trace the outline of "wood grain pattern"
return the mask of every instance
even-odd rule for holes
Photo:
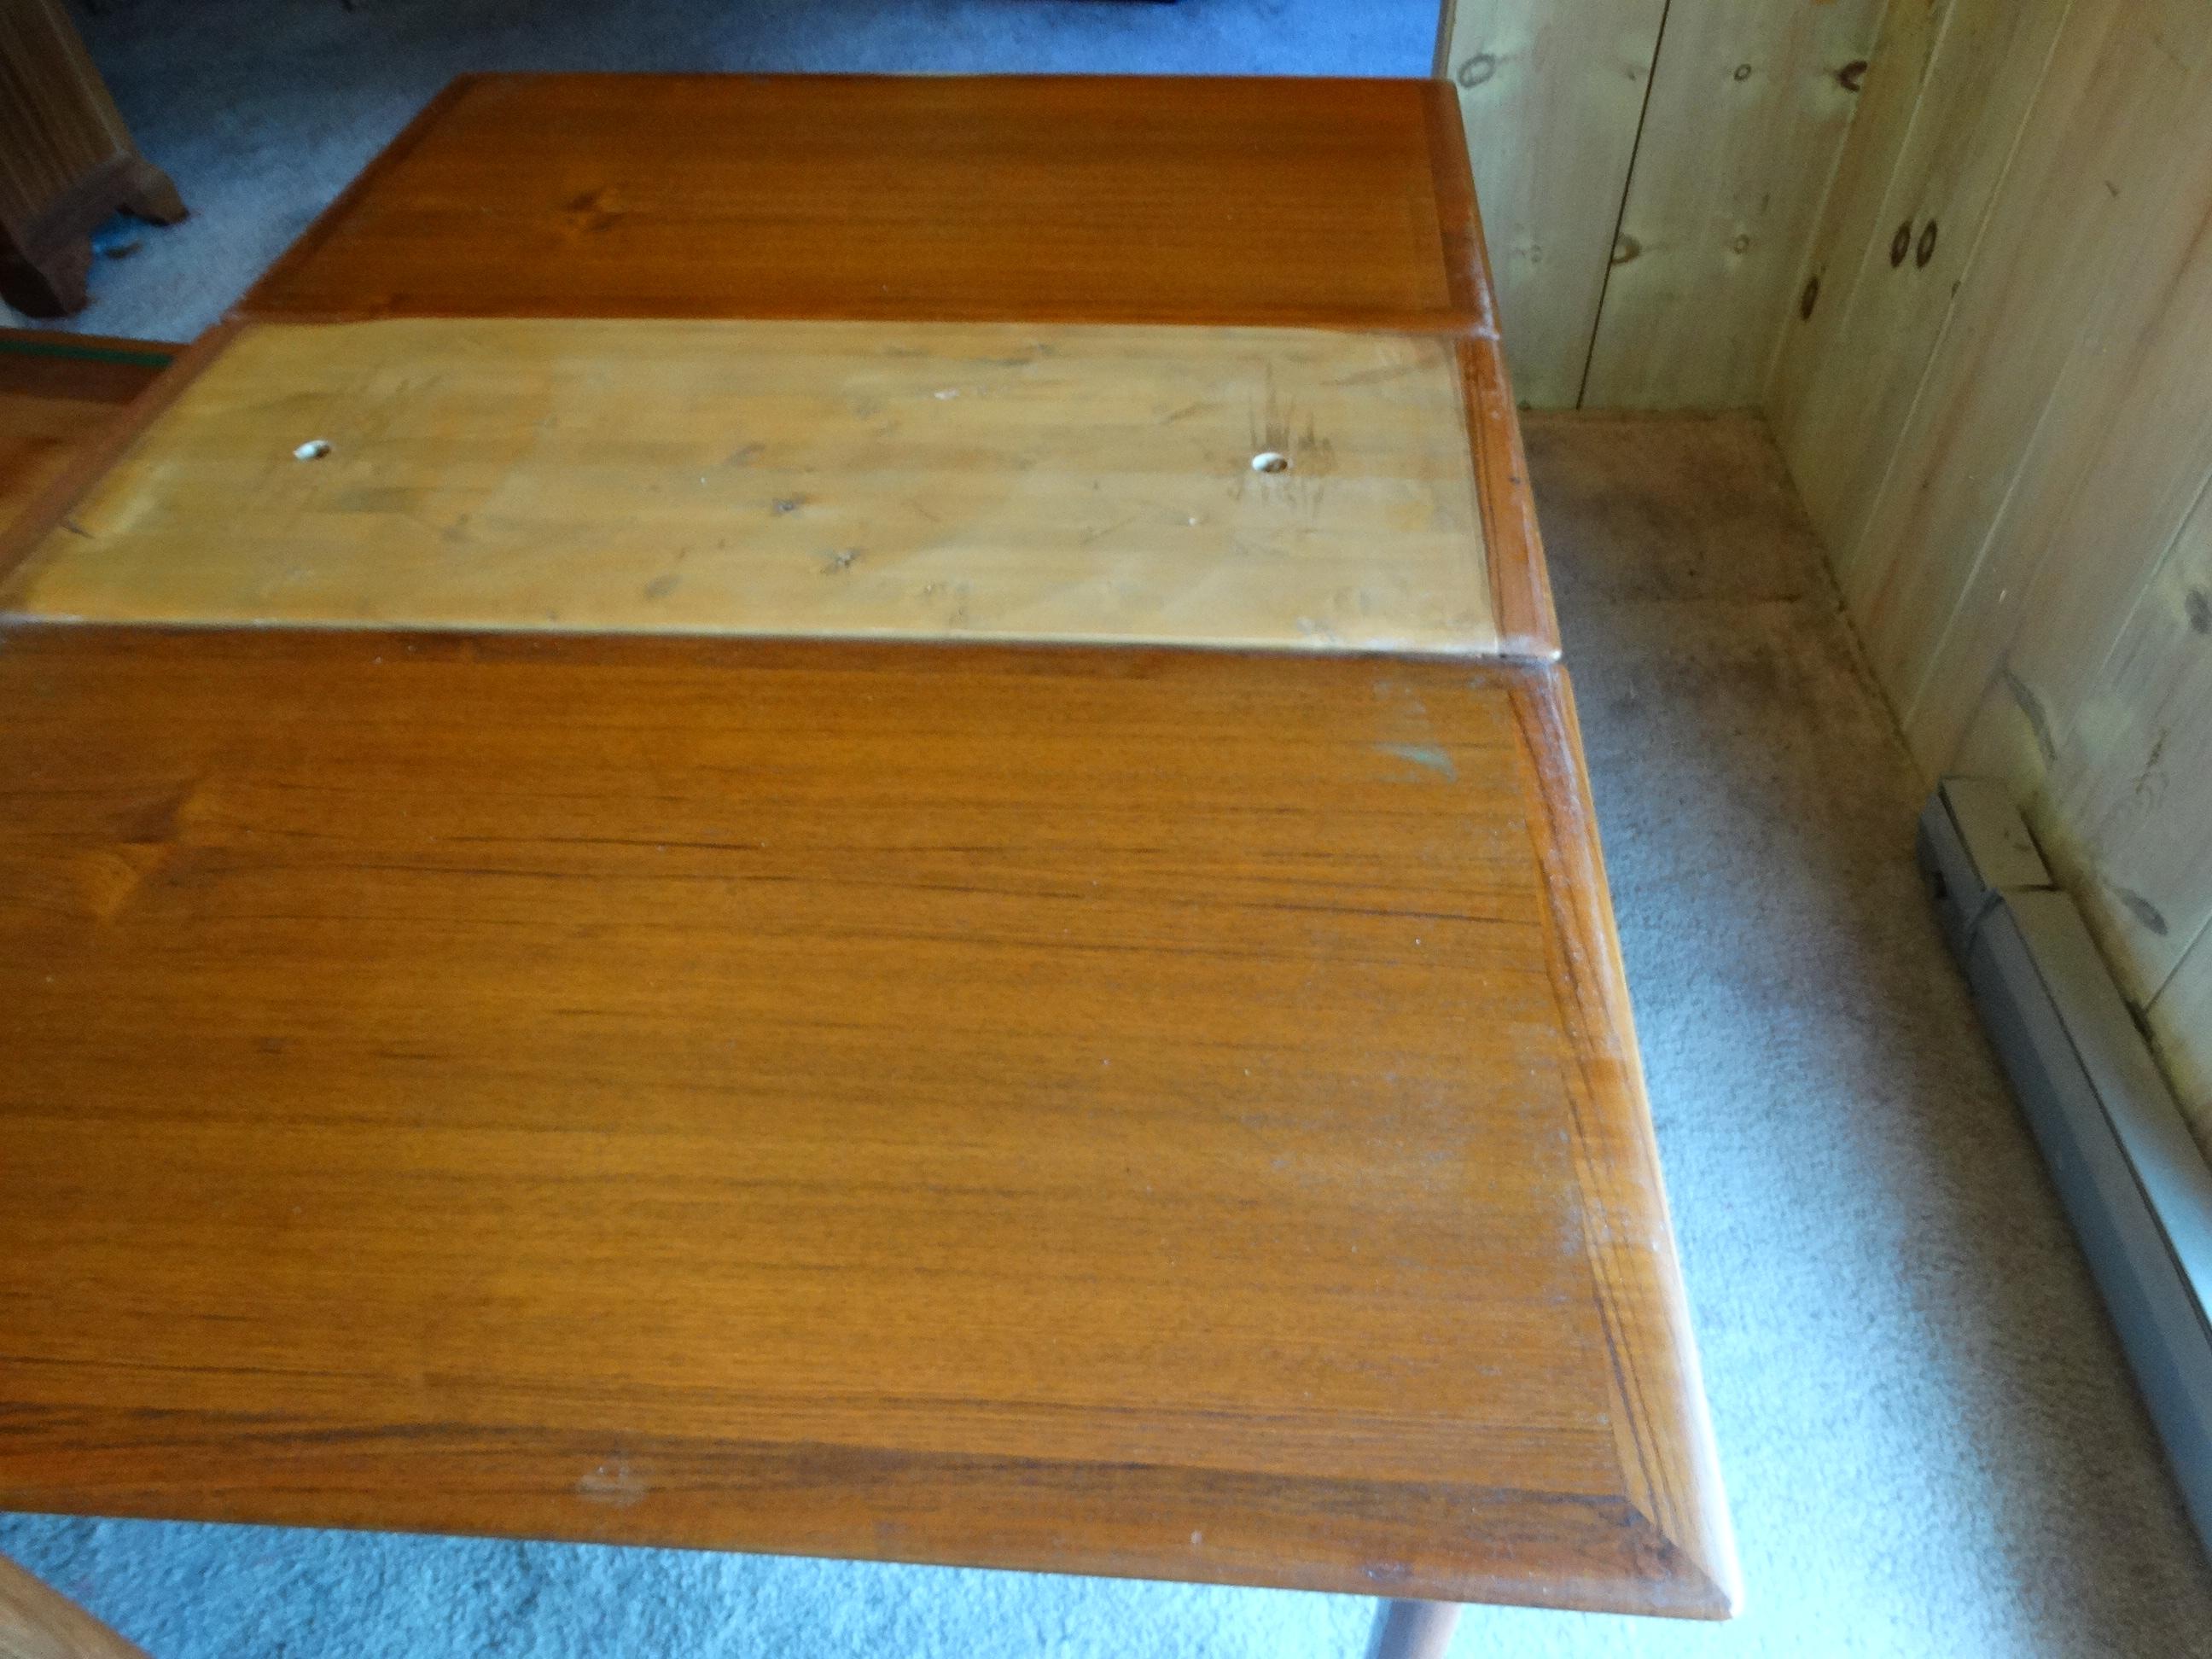
[[[0,606],[28,614],[101,619],[1128,640],[1474,653],[1498,648],[1458,356],[1449,337],[1281,330],[772,322],[396,319],[351,325],[248,326],[64,518],[0,592]],[[295,448],[312,440],[329,453],[302,462]]]
[[[2020,7],[1949,0],[1915,99],[1852,140],[1896,154],[1879,215],[1858,214],[1863,267],[1846,316],[1792,340],[1771,391],[1792,467],[1834,552],[1847,602],[1923,769],[2000,777],[2028,815],[2046,854],[2090,920],[2123,989],[2145,1021],[2208,1149],[2212,1151],[2212,1039],[2202,1018],[2205,929],[2212,915],[2212,762],[2201,738],[2212,702],[2202,666],[2212,616],[2212,162],[2198,117],[2212,102],[2212,13],[2178,1],[2045,0]],[[1942,228],[1930,261],[1890,266],[1870,246],[1887,216]]]
[[[0,1557],[0,1659],[147,1659],[143,1650],[94,1618],[91,1614],[4,1557]]]
[[[1860,215],[1861,274],[1826,349],[1814,325],[1790,345],[1773,390],[1792,466],[1834,551],[1847,602],[1923,768],[2002,778],[2079,903],[2205,1133],[2203,1077],[2212,1046],[2168,988],[2212,915],[2212,779],[2197,738],[2209,704],[2198,671],[2209,618],[2205,495],[2212,474],[2212,391],[2201,367],[2212,343],[2212,168],[2197,116],[2212,102],[2212,17],[2199,5],[2056,0],[2017,7],[1954,0],[1944,10],[1917,100],[1852,140],[1897,153],[1879,216]],[[1915,233],[1914,255],[1893,267],[1870,246],[1892,214]],[[1924,270],[1917,248],[1930,222],[1942,235]]]
[[[1729,408],[1758,400],[1789,308],[1799,302],[1795,283],[1857,102],[1843,71],[1871,52],[1884,0],[1775,0],[1749,7],[1736,0],[1673,0],[1667,17],[1583,392],[1586,404],[1617,408]]]
[[[2145,268],[2141,241],[2166,221],[2169,205],[2155,179],[2180,158],[2152,141],[2198,108],[2208,31],[2203,8],[2183,1],[2109,10],[2095,0],[2076,5],[2018,143],[1954,317],[1933,361],[1868,522],[1867,541],[1889,551],[1885,560],[1847,587],[1878,673],[1895,685],[1907,721],[1974,568],[1983,561],[2074,349]],[[2070,478],[2072,457],[2055,458]],[[2122,176],[2135,186],[2113,191]]]
[[[1518,416],[1513,405],[1499,342],[1493,336],[1462,343],[1462,382],[1468,392],[1466,425],[1472,435],[1486,562],[1486,588],[1500,655],[1555,662],[1561,655],[1560,637]]]
[[[129,131],[60,0],[9,0],[0,15],[0,226],[17,235],[41,224],[55,204],[76,191],[86,177],[133,154]]]
[[[118,417],[123,409],[146,389],[175,349],[155,343],[0,329],[0,529],[36,500],[75,456]]]
[[[16,625],[0,637],[0,1123],[16,1249],[0,1254],[8,1436],[0,1437],[0,1504],[744,1547],[1697,1614],[1728,1612],[1736,1583],[1563,676],[1548,668],[1208,653]]]
[[[2027,111],[2043,80],[2071,0],[1945,0],[1893,3],[1867,80],[1865,99],[1806,279],[1820,283],[1813,315],[1787,319],[1765,406],[1813,519],[1831,548],[1842,580],[1851,586],[1887,556],[1865,533],[1883,479],[1968,271]]]
[[[2151,213],[2130,225],[2130,258],[2085,315],[1980,558],[1974,563],[1907,714],[1907,734],[1923,748],[1958,749],[1983,708],[1996,708],[2022,726],[2019,687],[2058,723],[2069,723],[2098,670],[2079,647],[2086,638],[2111,647],[2212,476],[2212,378],[2200,370],[2212,343],[2212,145],[2166,143],[2167,165],[2130,167],[2120,188]],[[2203,14],[2191,107],[2212,109],[2212,19]],[[2131,557],[2066,557],[2066,550],[2104,544],[2118,528]]]
[[[76,501],[95,483],[137,438],[227,346],[233,328],[221,324],[180,349],[127,402],[108,404],[112,416],[78,427],[66,450],[38,469],[40,478],[27,481],[24,494],[12,501],[13,516],[0,515],[0,580],[14,571],[32,550],[40,544]]]
[[[1480,310],[1457,226],[1433,176],[1433,129],[1458,120],[1448,88],[1425,82],[1148,77],[501,76],[465,79],[426,112],[240,303],[245,316],[579,315],[1227,323],[1425,328],[1465,326]]]
[[[185,209],[168,178],[140,155],[60,0],[9,0],[0,6],[0,296],[27,315],[52,316],[81,309],[85,303],[90,229],[118,209],[164,224],[185,217]]]
[[[1580,398],[1666,8],[1665,0],[1551,0],[1540,6],[1517,0],[1445,0],[1436,72],[1455,85],[1496,269],[1498,311],[1514,383],[1521,397],[1540,408],[1573,407]]]
[[[2212,344],[2212,146],[2168,140],[2153,152],[2111,156],[2116,166],[2091,187],[2109,198],[2116,187],[2126,209],[2113,228],[2126,252],[2075,319],[2048,400],[2015,463],[2002,507],[1972,562],[1905,717],[1924,747],[1955,747],[1970,723],[1976,700],[1993,689],[1996,665],[2021,632],[2092,633],[2107,645],[2117,635],[2156,561],[2188,513],[2212,466],[2212,383],[2190,362]],[[2212,107],[2212,13],[2196,9],[2194,37],[2159,42],[2169,63],[2194,60],[2178,107],[2197,112]],[[2140,551],[2132,561],[2054,558],[2054,549],[2116,537]],[[2072,702],[2078,681],[2051,700],[2062,707]],[[2144,87],[2144,107],[2157,108],[2156,88]]]
[[[465,76],[435,99],[240,302],[240,318],[329,319],[408,315],[734,318],[1294,326],[1447,333],[1471,342],[1462,355],[1502,652],[1555,660],[1559,648],[1525,479],[1458,106],[1444,82],[1214,77]]]
[[[1933,64],[1954,8],[1954,0],[1893,0],[1884,7],[1849,136],[1838,156],[1825,203],[1805,248],[1796,289],[1800,302],[1778,334],[1762,402],[1778,444],[1792,441],[1803,418],[1802,405],[1827,369],[1827,355],[1844,335],[1868,261],[1890,246],[1897,223],[1889,215],[1889,191],[1928,99]],[[1996,9],[2021,11],[2001,0],[1980,0]]]
[[[2099,667],[2081,671],[2087,687],[2070,713],[2063,740],[2038,769],[2036,802],[2052,863],[2083,892],[2085,908],[2125,995],[2138,1009],[2152,1002],[2212,919],[2212,483],[2208,483]],[[2189,1033],[2192,1048],[2212,1051],[2212,1033]]]

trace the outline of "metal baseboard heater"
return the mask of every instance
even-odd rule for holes
[[[2212,1170],[2189,1133],[2176,1102],[2072,900],[2055,885],[2028,830],[2002,788],[1984,780],[1944,779],[1921,816],[1917,853],[1944,932],[1966,975],[1999,1056],[2045,1156],[2168,1455],[2199,1534],[2212,1549]]]

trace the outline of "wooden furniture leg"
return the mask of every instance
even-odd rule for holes
[[[112,1630],[85,1610],[4,1557],[0,1557],[0,1659],[148,1659],[143,1650]]]
[[[70,315],[84,308],[88,301],[88,285],[93,251],[88,240],[77,238],[33,252],[27,248],[0,249],[0,298],[27,317],[46,318]]]
[[[188,210],[171,178],[164,170],[142,156],[132,157],[126,169],[127,190],[118,200],[118,210],[148,222],[164,226],[176,223],[188,216]]]
[[[88,234],[112,212],[118,210],[155,224],[173,224],[187,212],[169,176],[141,155],[60,0],[6,0],[0,3],[0,298],[31,317],[59,316],[84,307],[91,258]]]
[[[1411,1600],[1395,1600],[1380,1602],[1367,1659],[1444,1659],[1462,1611],[1458,1603]]]

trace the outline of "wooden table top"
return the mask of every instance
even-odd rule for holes
[[[1458,358],[1448,339],[1378,331],[823,321],[387,319],[345,324],[246,324],[0,585],[0,612],[97,620],[1009,638],[1397,650],[1480,656],[1500,653]]]
[[[733,1547],[1723,1617],[1736,1599],[1735,1565],[1590,813],[1458,153],[1426,83],[549,79],[473,80],[449,94],[1,546],[0,1166],[12,1247],[0,1261],[0,1507]],[[1297,514],[1371,546],[1376,592],[1480,598],[1493,637],[1387,652],[1286,638],[1259,584],[1164,650],[1137,623],[1183,602],[1171,561],[1079,569],[1085,520],[1057,419],[1128,460],[1098,491],[1231,526],[1174,546],[1203,574]],[[979,643],[939,616],[860,631],[850,597],[801,614],[772,575],[779,489],[893,535],[900,508],[995,469],[1040,492],[979,584],[1012,609],[1024,547],[1058,568],[1069,644]],[[897,460],[915,425],[852,428],[850,374],[988,388],[989,330],[1048,342],[1038,422],[963,414],[957,465]],[[1250,363],[1333,400],[1303,471],[1253,472],[1237,377]],[[1062,190],[1079,178],[1114,216],[1197,250],[1103,287]],[[740,244],[777,205],[793,219],[791,265],[653,263],[692,219]],[[637,620],[673,543],[722,522],[738,543],[677,617]],[[1154,403],[1117,426],[1130,361],[1191,380],[1200,441],[1151,450]],[[719,428],[816,484],[709,477],[710,506],[665,491]],[[1048,234],[994,291],[941,216],[1010,233],[1022,208]],[[907,183],[860,204],[843,252],[824,202],[875,145]],[[581,239],[575,258],[475,264],[470,199],[508,237]],[[793,352],[846,400],[817,418],[757,375]],[[890,236],[925,265],[896,317],[867,309]],[[585,434],[502,463],[506,410]],[[647,387],[650,436],[594,411],[591,385]],[[428,428],[454,444],[450,477],[391,461]],[[1276,169],[1305,167],[1316,229],[1300,243]],[[1249,261],[1249,315],[1199,253]],[[304,421],[331,451],[292,459]],[[528,582],[477,580],[527,557]]]
[[[240,302],[239,314],[264,319],[377,316],[774,317],[1360,326],[1456,331],[1487,325],[1490,308],[1461,118],[1449,86],[1427,81],[1074,76],[465,76],[437,98]]]
[[[1555,659],[1558,642],[1455,93],[1427,80],[1071,76],[482,76],[462,78],[431,103],[240,303],[235,318],[262,322],[410,317],[785,319],[1376,329],[1438,337],[1460,359],[1498,650]]]
[[[0,528],[7,525],[21,507],[33,501],[83,445],[112,423],[173,356],[173,349],[134,341],[23,330],[0,330]]]
[[[9,1228],[0,1502],[10,1506],[683,1543],[1697,1613],[1722,1608],[1711,1474],[1595,853],[1557,676],[1366,657],[17,626],[2,650],[0,963]]]

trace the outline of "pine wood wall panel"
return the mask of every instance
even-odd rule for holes
[[[1672,0],[1664,28],[1583,397],[1589,405],[1641,408],[1738,406],[1758,402],[1803,258],[1860,95],[1854,88],[1874,46],[1883,0]]]
[[[1923,99],[1952,0],[1893,0],[1884,16],[1864,81],[1852,135],[1840,155],[1825,208],[1805,250],[1799,286],[1800,306],[1778,334],[1765,401],[1778,440],[1795,429],[1803,417],[1805,397],[1827,349],[1846,335],[1860,270],[1882,232],[1888,196]]]
[[[2140,1007],[2154,1001],[2212,916],[2212,493],[2205,495],[2142,592],[2101,669],[2091,665],[2094,682],[2031,802],[2064,873],[2073,873],[2125,994]]]
[[[2212,145],[2208,147],[2161,228],[2190,240],[2179,254],[2149,238],[2124,289],[2131,302],[2085,331],[2041,423],[2002,519],[1967,585],[1911,708],[1906,734],[1919,749],[1950,756],[1954,765],[2005,775],[2026,794],[2042,786],[2045,768],[2072,743],[2096,738],[2082,724],[2085,698],[2123,647],[2160,563],[2185,556],[2193,538],[2186,530],[2212,469]]]
[[[1458,90],[1497,287],[1504,340],[1517,396],[1539,407],[1572,407],[1580,395],[1666,5],[1664,0],[1557,0],[1534,6],[1522,0],[1444,0],[1437,68]]]
[[[2063,349],[2063,362],[2053,394],[2035,425],[2002,506],[1940,637],[1907,714],[1907,738],[1927,752],[1955,753],[1986,698],[2014,717],[2041,706],[2045,720],[2064,721],[2096,660],[2082,642],[2113,641],[2156,560],[2172,542],[2212,463],[2212,146],[2203,112],[2212,108],[2212,27],[2203,27],[2197,69],[2185,90],[2175,132],[2197,131],[2194,143],[2162,132],[2143,135],[2171,161],[2113,169],[2092,186],[2129,207],[2109,282],[2087,301]],[[2021,677],[2035,663],[2043,690]]]
[[[1929,27],[1947,0],[1444,0],[1436,70],[1457,87],[1498,291],[1499,319],[1518,397],[1530,406],[1734,407],[1757,402],[1801,287],[1822,202],[1858,105],[1863,74],[1885,10],[1892,5]]]
[[[1803,277],[1820,283],[1810,317],[1789,313],[1767,396],[1767,411],[1811,515],[1844,571],[1865,557],[1864,525],[1975,246],[2029,103],[2041,83],[2069,0],[1895,0],[1869,71],[1863,106]]]
[[[1813,317],[1788,331],[1768,384],[1769,410],[1810,508],[1832,550],[1850,611],[1925,771],[1991,773],[2005,779],[2103,944],[2124,994],[2146,1018],[2201,1139],[2212,1152],[2212,9],[2194,0],[1913,0],[1893,11],[1869,98],[1810,257],[1824,286]],[[1893,267],[1882,235],[1911,231],[1905,259]],[[1929,220],[1941,228],[1928,267],[1916,255]],[[1884,173],[1879,211],[1864,205]]]
[[[2212,1029],[2212,929],[2199,936],[2180,966],[2150,1005],[2148,1018],[2153,1037],[2201,1147],[2212,1158],[2212,1044],[2206,1043],[2202,1034]]]
[[[1878,673],[1908,722],[1966,587],[2002,521],[2021,523],[2007,508],[2076,343],[2140,292],[2142,251],[2166,205],[2157,179],[2178,160],[2170,137],[2188,125],[2211,19],[2198,0],[2148,5],[2139,0],[2075,4],[1991,211],[1990,226],[1963,276],[1960,304],[1944,333],[1868,520],[1863,538],[1879,556],[1845,566],[1844,590]],[[2027,478],[2039,495],[2060,486],[2059,477]],[[2194,31],[2178,13],[2186,9],[2200,20]],[[2194,33],[2195,55],[2181,51]]]

